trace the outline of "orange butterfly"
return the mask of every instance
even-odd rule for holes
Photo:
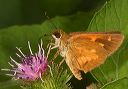
[[[107,57],[109,56],[119,48],[123,41],[124,37],[120,32],[91,32],[87,33],[83,32],[75,32],[68,34],[66,33],[62,30],[58,30],[54,32],[53,31],[52,36],[55,40],[55,45],[51,48],[53,49],[58,47],[60,52],[60,54],[64,59],[69,67],[74,76],[79,80],[81,80],[82,79],[80,70],[81,71],[88,72],[102,64],[103,64]]]

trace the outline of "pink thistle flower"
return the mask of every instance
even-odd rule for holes
[[[45,73],[48,66],[47,56],[46,58],[44,54],[44,49],[42,47],[42,42],[41,40],[41,45],[38,45],[39,51],[38,49],[38,53],[33,54],[30,46],[30,43],[28,42],[29,49],[31,54],[28,56],[27,56],[21,52],[23,51],[19,50],[21,49],[16,47],[21,54],[23,55],[20,56],[17,52],[16,54],[19,58],[21,61],[21,63],[16,62],[13,58],[10,57],[13,64],[9,63],[12,67],[12,69],[4,69],[2,70],[6,70],[14,72],[14,74],[8,74],[6,75],[13,76],[17,79],[20,79],[28,81],[33,81],[39,78],[42,80],[41,76]]]

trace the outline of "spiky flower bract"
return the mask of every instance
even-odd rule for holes
[[[39,81],[35,83],[30,86],[27,86],[22,89],[72,89],[72,87],[70,85],[69,81],[72,77],[72,75],[70,71],[66,69],[65,69],[61,66],[57,65],[59,64],[53,63],[51,64],[50,65],[50,66],[46,75],[43,76],[43,78],[44,82],[41,82]]]

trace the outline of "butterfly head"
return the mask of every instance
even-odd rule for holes
[[[62,39],[66,37],[67,37],[67,35],[63,30],[59,29],[60,30],[57,30],[52,33],[52,37],[56,40],[58,39]]]
[[[52,33],[52,36],[55,41],[55,45],[60,46],[60,43],[65,43],[67,40],[68,36],[64,31],[60,29],[61,30],[57,30]]]
[[[60,30],[56,30],[58,31],[54,31],[52,34],[52,37],[56,40],[61,38],[62,35]]]
[[[58,46],[59,46],[62,36],[62,30],[57,30],[53,32],[52,35],[52,36],[55,41],[55,45]]]

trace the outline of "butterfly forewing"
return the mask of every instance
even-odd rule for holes
[[[74,36],[74,32],[72,36],[71,34],[70,37],[68,40],[68,49],[66,57],[69,62],[69,66],[71,70],[74,74],[74,75],[78,75],[77,76],[74,76],[78,79],[80,79],[76,77],[79,75],[80,77],[80,70],[84,71],[85,72],[91,71],[93,69],[104,63],[105,59],[111,54],[115,51],[117,50],[117,49],[121,44],[123,40],[123,36],[119,33],[92,33],[82,34],[84,33],[80,34],[81,33],[77,34],[76,32]],[[75,68],[72,68],[73,67]]]
[[[113,52],[117,50],[117,49],[121,44],[124,38],[122,34],[119,32],[99,32],[93,33],[95,32],[91,33],[92,32],[88,33],[72,33],[70,34],[71,36],[69,40],[70,41],[80,40],[83,39],[81,40],[87,39],[93,42],[99,43],[97,44],[100,45],[107,51],[109,55],[113,53]]]

